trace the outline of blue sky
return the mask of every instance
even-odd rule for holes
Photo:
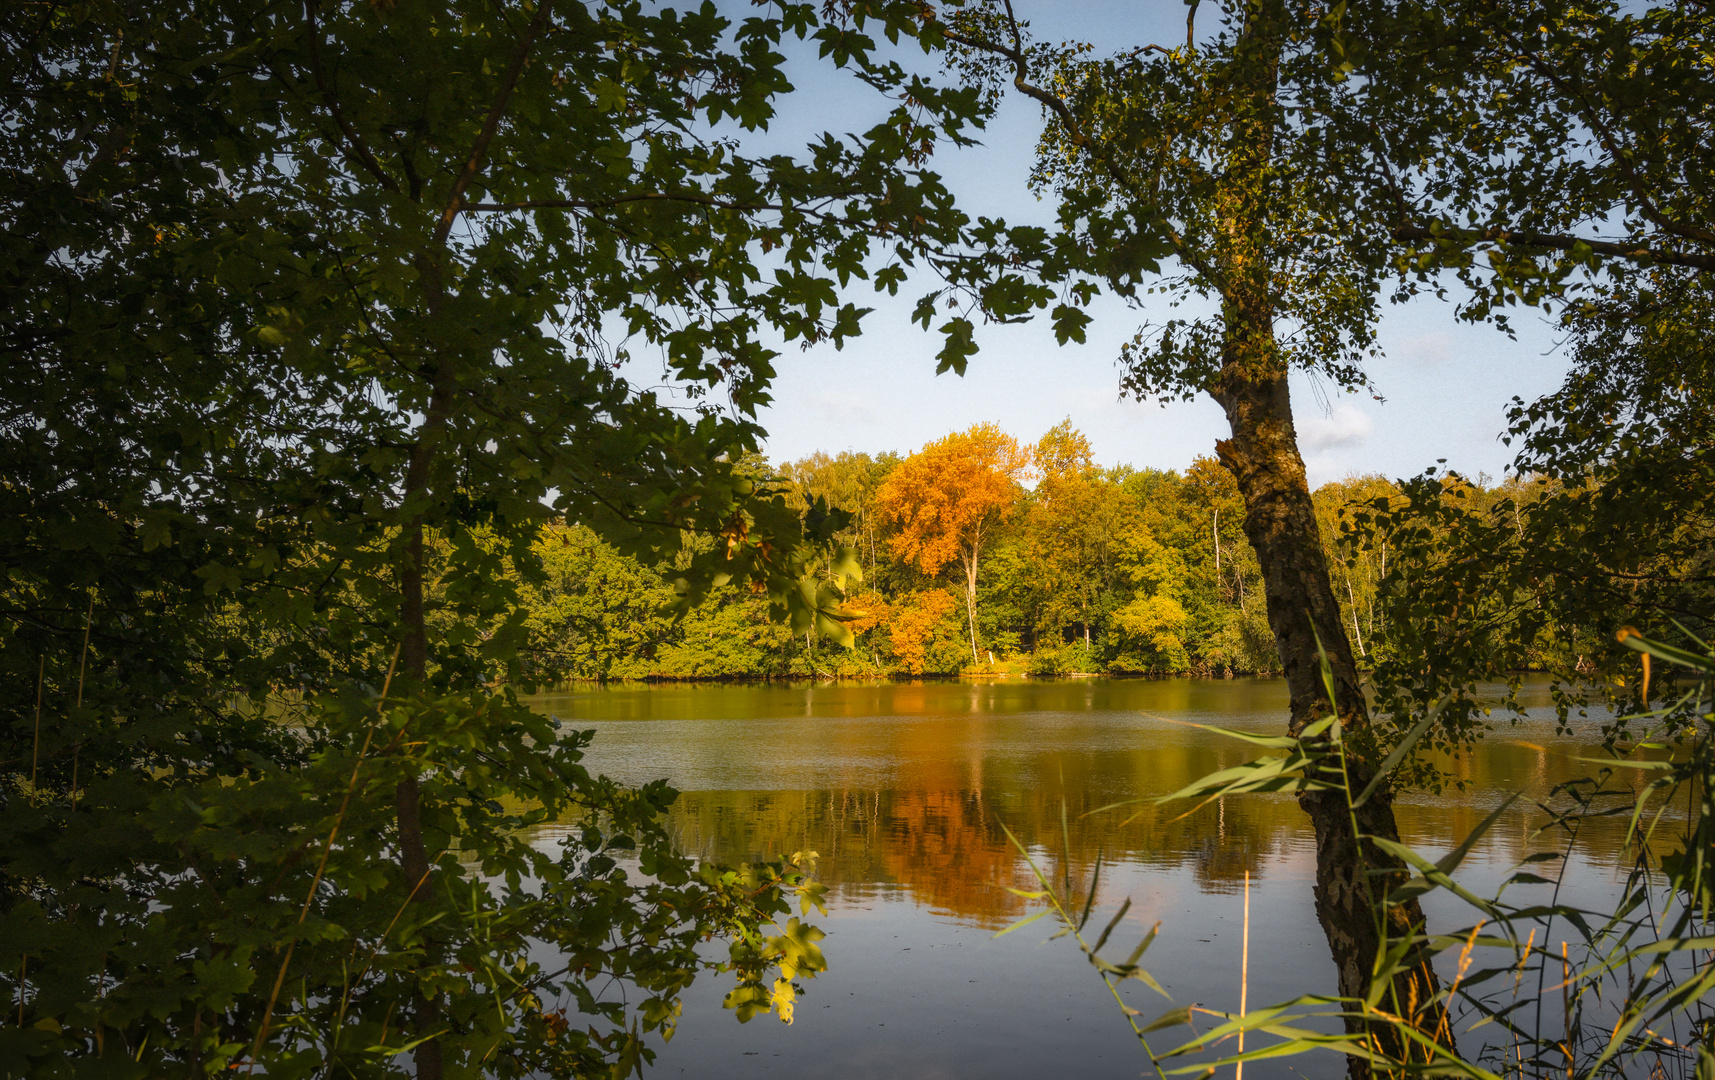
[[[1117,349],[1148,315],[1114,301],[1098,302],[1087,345],[1058,347],[1047,325],[989,326],[978,335],[982,348],[964,377],[933,374],[939,338],[909,323],[909,286],[896,302],[864,293],[855,302],[875,306],[862,335],[843,349],[788,347],[780,359],[775,404],[760,418],[770,433],[765,450],[777,462],[819,451],[909,451],[948,432],[991,420],[1030,441],[1067,417],[1089,437],[1100,463],[1182,468],[1228,434],[1224,418],[1213,401],[1160,404],[1120,399]],[[1557,387],[1568,365],[1551,328],[1541,319],[1515,318],[1516,341],[1489,326],[1458,322],[1452,304],[1425,298],[1386,310],[1380,331],[1387,356],[1370,367],[1379,402],[1368,396],[1320,392],[1304,377],[1292,387],[1300,437],[1313,485],[1354,473],[1412,476],[1442,458],[1461,471],[1500,476],[1511,455],[1498,440],[1512,396],[1534,397]],[[945,155],[936,164],[968,213],[1048,224],[1054,207],[1036,200],[1025,185],[1041,120],[1037,107],[1013,97],[984,137],[983,147]],[[1017,0],[1017,8],[1043,38],[1089,40],[1114,49],[1183,39],[1186,7],[1178,0]],[[824,66],[794,57],[792,75],[798,87],[768,141],[795,141],[824,128],[839,132],[863,130],[880,113],[879,97]]]

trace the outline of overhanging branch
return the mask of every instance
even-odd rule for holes
[[[1398,225],[1393,230],[1394,240],[1417,243],[1427,242],[1465,247],[1486,243],[1496,243],[1516,247],[1569,252],[1581,247],[1599,255],[1640,263],[1676,266],[1715,272],[1715,254],[1666,249],[1646,243],[1595,240],[1566,234],[1549,234],[1494,226],[1486,229],[1432,229],[1417,225]]]

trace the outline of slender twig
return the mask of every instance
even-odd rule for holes
[[[948,40],[971,49],[998,55],[1010,61],[1014,69],[1013,85],[1021,93],[1037,101],[1052,113],[1061,124],[1073,145],[1092,156],[1112,180],[1132,197],[1138,205],[1149,206],[1155,202],[1148,190],[1141,190],[1133,177],[1113,161],[1105,146],[1092,139],[1063,98],[1029,81],[1029,67],[1021,32],[1010,0],[1004,0],[1012,44],[1006,45],[944,28],[943,35]],[[1215,266],[1196,254],[1181,234],[1165,217],[1156,216],[1151,221],[1169,242],[1178,258],[1197,271],[1204,280],[1218,287],[1224,279]]]
[[[346,117],[326,77],[321,58],[320,44],[321,30],[317,17],[318,0],[306,0],[305,7],[309,30],[307,37],[309,59],[313,78],[332,119],[344,138],[346,156],[355,160],[388,190],[398,192],[399,186],[383,169],[360,134]]]
[[[823,210],[785,203],[739,202],[697,192],[647,192],[604,199],[544,199],[499,203],[463,203],[459,208],[461,212],[503,213],[539,209],[591,210],[612,209],[625,204],[644,202],[675,202],[743,212],[791,212],[823,220],[835,220],[835,215]],[[826,201],[852,197],[858,192],[837,192],[817,197]]]
[[[340,807],[336,814],[322,853],[295,925],[301,925],[306,919],[308,910],[319,887],[336,837],[357,785],[359,774],[381,718],[399,656],[401,646],[396,646],[376,708],[376,715],[369,726]],[[268,1001],[246,1068],[246,1076],[252,1072],[269,1029],[272,1015],[294,951],[297,938],[295,936],[288,944]]]
[[[364,964],[355,978],[350,980],[342,996],[340,1008],[336,1018],[336,1032],[341,1027],[348,1007],[352,989],[363,981],[379,953],[380,949],[390,935],[392,930],[412,902],[432,872],[433,866],[445,853],[444,849],[431,863],[431,869],[423,874],[410,891],[376,942]],[[358,943],[354,940],[352,950],[353,957]]]
[[[39,662],[34,722],[34,735],[31,760],[31,773],[30,780],[32,805],[36,803],[37,791],[37,773],[39,756],[41,716],[45,670],[45,650],[39,658]]]
[[[1538,52],[1527,48],[1512,34],[1515,43],[1532,68],[1547,82],[1563,95],[1578,102],[1580,117],[1602,144],[1612,162],[1627,184],[1642,214],[1650,221],[1669,234],[1707,244],[1715,243],[1715,234],[1706,229],[1672,220],[1663,213],[1651,197],[1647,186],[1628,160],[1628,155],[1608,124],[1603,121],[1598,107],[1581,88],[1570,85],[1552,66],[1544,62]]]
[[[501,89],[493,103],[463,167],[448,196],[447,202],[434,236],[434,246],[443,246],[462,207],[464,193],[477,175],[536,39],[548,19],[552,4],[549,0],[538,0],[537,11],[520,40],[511,63],[503,78]]]
[[[89,611],[86,615],[86,623],[80,660],[78,687],[76,697],[76,709],[80,711],[83,703],[86,667],[95,598],[93,590],[91,590]],[[75,813],[78,793],[77,782],[78,778],[81,737],[74,741],[74,751],[70,793],[70,801],[71,811]]]

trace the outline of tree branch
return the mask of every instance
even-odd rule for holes
[[[1639,209],[1647,219],[1669,234],[1707,244],[1715,244],[1715,232],[1671,220],[1658,207],[1609,126],[1599,114],[1601,110],[1579,86],[1571,85],[1536,53],[1526,48],[1522,42],[1514,42],[1539,76],[1563,95],[1578,103],[1581,118],[1598,138],[1637,201]]]
[[[354,159],[390,191],[399,192],[398,185],[382,168],[362,138],[345,116],[325,76],[319,46],[321,33],[317,17],[317,0],[306,0],[305,6],[310,32],[308,36],[308,50],[313,78],[331,117],[344,138],[344,148],[346,156]]]
[[[787,204],[737,202],[699,193],[645,192],[602,200],[556,199],[529,200],[507,203],[466,203],[459,207],[461,212],[478,212],[501,213],[540,209],[583,210],[609,209],[629,203],[648,202],[678,202],[714,208],[748,212],[770,211],[777,212],[794,212],[826,220],[835,216],[823,210]],[[836,193],[825,197],[830,199],[844,197],[854,193]]]
[[[511,63],[503,78],[502,84],[464,166],[450,193],[434,238],[436,247],[444,244],[460,210],[464,193],[477,174],[535,41],[548,19],[553,0],[538,0],[538,9],[520,41]]]
[[[1653,263],[1715,272],[1715,255],[1659,248],[1646,243],[1594,240],[1566,234],[1551,234],[1513,230],[1498,226],[1482,229],[1448,229],[1437,231],[1419,225],[1401,224],[1393,229],[1393,239],[1408,242],[1452,243],[1467,247],[1483,243],[1497,243],[1518,247],[1570,251],[1580,244],[1598,254],[1640,263]]]
[[[1044,105],[1060,122],[1074,145],[1092,156],[1115,183],[1139,203],[1150,205],[1154,201],[1149,192],[1142,190],[1081,127],[1071,109],[1061,97],[1028,81],[1028,68],[1021,34],[1010,0],[1004,0],[1012,47],[943,28],[943,36],[948,40],[971,49],[999,55],[1011,61],[1014,69],[1013,85],[1020,92]],[[1163,218],[1156,216],[1152,219],[1169,241],[1178,257],[1213,285],[1218,287],[1221,279],[1213,266],[1194,253],[1178,231]]]

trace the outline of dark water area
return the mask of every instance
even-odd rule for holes
[[[1139,1077],[1149,1065],[1103,982],[1070,941],[1043,942],[1054,926],[1046,919],[1001,938],[995,933],[1037,909],[1010,890],[1035,888],[1030,871],[1000,826],[1011,828],[1043,870],[1087,890],[1099,853],[1098,924],[1129,898],[1133,905],[1113,937],[1121,959],[1152,925],[1162,927],[1144,962],[1172,999],[1130,982],[1126,998],[1148,1018],[1188,1003],[1237,1010],[1244,878],[1251,878],[1250,1006],[1334,988],[1334,971],[1311,905],[1314,855],[1307,823],[1290,797],[1257,795],[1225,800],[1183,817],[1190,804],[1134,806],[1087,815],[1108,804],[1166,795],[1203,775],[1260,755],[1256,747],[1190,725],[1279,734],[1286,715],[1287,689],[1280,680],[1089,680],[887,684],[623,686],[541,695],[535,706],[596,733],[590,767],[630,783],[665,778],[682,792],[668,823],[683,851],[728,863],[816,851],[830,912],[811,919],[825,930],[829,971],[808,983],[792,1026],[764,1017],[741,1026],[719,1006],[726,985],[707,978],[687,995],[683,1020],[652,1071],[660,1077]],[[1558,783],[1591,773],[1600,738],[1593,721],[1556,736],[1545,684],[1525,724],[1501,726],[1454,770],[1465,791],[1402,793],[1395,804],[1403,839],[1434,858],[1451,848],[1514,791],[1523,793],[1469,858],[1461,879],[1480,894],[1490,893],[1522,857],[1549,844],[1531,837],[1546,817],[1537,805]],[[1619,889],[1623,821],[1610,820],[1587,827],[1571,857],[1563,899],[1598,907]],[[1248,1076],[1344,1075],[1343,1063],[1331,1054],[1248,1065]],[[1426,909],[1433,929],[1469,925],[1476,916],[1436,895]],[[1151,1036],[1158,1051],[1186,1037],[1183,1027]]]

